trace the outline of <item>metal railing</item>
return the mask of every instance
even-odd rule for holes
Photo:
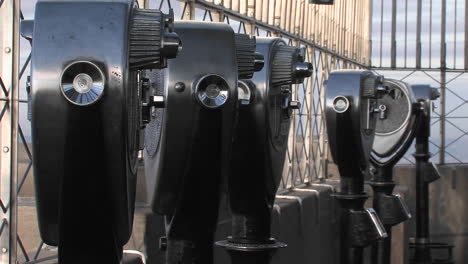
[[[301,104],[301,109],[296,113],[291,127],[288,152],[281,186],[283,190],[327,176],[328,156],[328,149],[323,111],[324,90],[323,83],[331,70],[338,69],[367,67],[370,62],[370,46],[369,35],[371,11],[371,0],[335,0],[334,6],[314,5],[304,0],[233,0],[215,1],[194,0],[178,2],[172,2],[168,0],[140,0],[140,6],[161,9],[167,12],[169,7],[173,7],[177,18],[183,19],[213,21],[229,23],[237,32],[260,36],[275,36],[284,38],[290,45],[306,47],[307,59],[314,65],[314,74],[302,84],[294,86],[293,95]],[[44,252],[45,245],[39,240],[37,226],[28,226],[26,231],[18,233],[17,227],[18,223],[24,228],[21,221],[35,219],[36,215],[25,215],[23,211],[18,212],[18,195],[22,193],[33,177],[29,122],[27,118],[27,101],[25,85],[30,59],[30,47],[27,41],[19,39],[19,24],[23,16],[19,0],[0,0],[0,36],[1,58],[0,71],[1,89],[0,106],[2,110],[0,118],[2,153],[1,161],[0,202],[0,264],[21,263],[37,263],[56,258],[55,252],[48,254]],[[34,1],[22,0],[26,18],[32,18]],[[29,201],[24,199],[20,201],[34,207],[34,200]],[[6,53],[6,48],[12,49]]]

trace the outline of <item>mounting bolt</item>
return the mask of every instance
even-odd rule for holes
[[[430,93],[430,98],[431,100],[435,100],[440,97],[440,93],[437,88],[431,88]]]
[[[301,107],[301,105],[299,101],[296,101],[292,100],[290,101],[289,102],[289,108],[294,109],[300,109]]]
[[[379,115],[379,119],[382,120],[386,119],[386,112],[387,108],[386,105],[382,104],[381,105],[380,104],[378,109]]]
[[[9,147],[5,146],[4,148],[3,146],[3,151],[4,153],[8,153],[9,151]]]
[[[160,237],[159,242],[159,249],[162,251],[166,251],[167,249],[167,243],[168,245],[167,237],[163,236],[164,237]]]
[[[164,96],[153,96],[152,99],[152,105],[157,108],[164,108],[165,106],[165,100]]]
[[[2,253],[7,253],[8,251],[8,249],[4,247],[2,249]]]
[[[180,92],[184,91],[185,87],[185,84],[182,82],[178,82],[174,85],[174,89],[178,92]]]
[[[5,53],[7,53],[7,54],[11,52],[11,48],[10,47],[6,47],[5,49]]]

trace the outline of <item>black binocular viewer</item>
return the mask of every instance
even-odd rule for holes
[[[167,15],[158,10],[142,9],[132,0],[55,1],[41,0],[36,4],[35,19],[22,22],[22,35],[32,42],[30,88],[30,106],[38,219],[41,237],[46,244],[57,246],[59,264],[82,263],[146,263],[143,254],[122,250],[132,234],[138,166],[144,161],[146,188],[152,211],[165,217],[165,236],[160,239],[168,263],[213,263],[213,245],[227,249],[232,264],[269,263],[274,253],[287,244],[272,237],[271,215],[283,171],[294,112],[301,109],[301,97],[293,87],[312,75],[312,64],[307,62],[305,48],[288,46],[282,38],[256,37],[235,33],[228,24],[174,20],[172,9]],[[427,184],[439,176],[429,161],[428,143],[431,103],[437,96],[436,91],[425,85],[412,85],[384,78],[368,70],[331,71],[326,84],[325,113],[330,149],[341,176],[341,189],[334,195],[341,206],[340,221],[341,263],[363,263],[363,247],[373,245],[372,262],[389,264],[390,257],[391,227],[409,218],[410,214],[401,197],[392,194],[394,186],[392,168],[416,139],[417,178],[419,195],[417,219],[422,219],[414,247],[416,262],[428,255]],[[231,216],[231,234],[224,240],[214,242],[221,192],[226,192]],[[364,191],[365,177],[370,174],[374,209],[363,207],[368,195]]]

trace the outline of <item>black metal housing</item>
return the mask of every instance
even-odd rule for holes
[[[137,156],[141,123],[138,71],[129,69],[129,52],[132,44],[129,40],[131,26],[134,22],[134,12],[138,11],[136,2],[129,0],[106,0],[65,2],[42,0],[36,4],[33,34],[26,26],[24,35],[32,38],[31,83],[31,107],[32,117],[33,163],[39,227],[43,241],[50,245],[59,245],[59,263],[119,263],[122,256],[122,247],[128,240],[132,231],[136,181]],[[164,67],[165,58],[176,56],[177,49],[153,60],[153,66],[159,68]],[[163,22],[158,35],[162,40],[167,33],[177,41],[177,36],[169,31],[169,23]],[[154,11],[158,18],[167,17],[159,11]],[[156,46],[165,51],[161,44],[150,42]],[[30,21],[24,25],[31,25]]]
[[[267,263],[275,250],[286,245],[271,238],[271,212],[283,171],[283,166],[287,148],[290,123],[293,117],[292,110],[299,105],[292,100],[292,84],[301,82],[312,74],[312,64],[304,62],[304,55],[300,48],[287,46],[285,42],[279,38],[257,38],[257,52],[264,56],[264,66],[262,70],[254,74],[252,80],[242,80],[249,90],[250,98],[247,103],[240,102],[237,124],[232,144],[233,152],[230,164],[230,175],[228,182],[229,203],[232,215],[232,235],[225,241],[216,242],[227,250],[231,256],[231,263]]]
[[[364,188],[364,178],[368,165],[375,133],[377,97],[386,90],[382,87],[383,78],[368,71],[346,71],[333,71],[326,82],[326,105],[325,112],[330,149],[334,160],[338,167],[341,179],[341,188],[336,197],[342,207],[341,224],[341,250],[340,255],[342,264],[349,263],[363,263],[363,248],[380,239],[386,237],[385,230],[373,209],[364,209],[364,203],[367,198]]]
[[[165,109],[157,109],[146,131],[144,157],[148,191],[152,200],[152,207],[154,211],[166,216],[167,225],[166,240],[166,263],[213,263],[213,237],[216,226],[222,178],[227,176],[231,150],[232,134],[236,112],[237,102],[238,60],[236,36],[229,25],[222,23],[212,23],[180,21],[175,23],[175,30],[186,45],[177,58],[169,61],[167,70],[160,79],[165,85],[165,89],[161,92],[165,99]],[[245,73],[254,69],[255,60],[249,60],[252,65],[242,65]],[[250,56],[248,50],[244,50],[246,57],[255,58],[255,50],[250,49]]]
[[[429,215],[429,184],[434,181],[440,178],[440,174],[435,164],[430,161],[432,155],[429,150],[429,142],[431,123],[431,114],[433,105],[433,101],[439,97],[439,93],[436,88],[432,88],[428,85],[418,85],[413,87],[414,92],[418,103],[418,109],[417,126],[415,134],[416,140],[414,157],[416,161],[416,236],[410,246],[413,250],[413,254],[410,259],[410,263],[415,264],[432,264],[436,262],[432,257],[432,249],[445,249],[448,251],[447,258],[438,260],[441,263],[453,263],[451,256],[452,246],[444,243],[435,243],[431,241]]]
[[[371,179],[369,183],[372,187],[374,192],[373,199],[373,205],[388,234],[387,238],[378,241],[373,245],[372,254],[372,263],[381,264],[389,264],[391,260],[391,241],[392,227],[412,217],[407,207],[400,197],[392,194],[395,184],[393,180],[393,167],[407,151],[413,142],[416,125],[416,118],[419,105],[414,96],[412,86],[400,81],[395,80],[385,79],[384,84],[387,88],[387,92],[379,102],[378,108],[380,110],[376,125],[376,133],[373,145],[373,150],[371,154],[371,166],[369,170],[371,175]]]

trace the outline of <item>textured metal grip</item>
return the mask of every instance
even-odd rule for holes
[[[134,8],[131,24],[129,40],[130,44],[129,62],[132,69],[160,69],[166,67],[166,59],[175,57],[181,45],[180,40],[176,34],[172,33],[173,27],[173,11],[166,15],[159,10],[143,9]]]
[[[162,60],[161,55],[162,38],[164,24],[163,19],[164,14],[160,10],[140,9],[134,9],[130,32],[130,64],[132,68],[159,68]]]
[[[305,77],[311,77],[312,71],[312,64],[304,62],[304,57],[302,53],[302,50],[296,47],[288,46],[279,46],[276,52],[273,57],[271,73],[271,78],[273,85],[288,85],[302,83]]]
[[[379,80],[380,81],[378,77],[372,74],[369,74],[363,81],[363,86],[361,91],[361,95],[365,98],[375,98],[377,95],[377,88],[379,84]]]
[[[256,56],[255,52],[256,50],[256,41],[255,37],[251,37],[245,34],[235,34],[236,57],[237,61],[238,69],[238,77],[241,79],[250,79],[253,75],[256,70],[255,68]]]

